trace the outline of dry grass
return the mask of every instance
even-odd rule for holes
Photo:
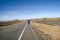
[[[60,26],[60,18],[42,18],[38,19],[32,19],[33,22],[42,23],[43,24],[54,25]]]
[[[60,27],[55,25],[56,26],[51,25],[38,23],[34,22],[31,22],[32,27],[39,31],[40,34],[47,40],[60,40]]]
[[[18,20],[14,20],[12,21],[0,22],[0,27],[11,25],[21,23],[23,21]]]

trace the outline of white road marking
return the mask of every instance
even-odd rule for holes
[[[21,39],[25,30],[27,26],[27,23],[22,31],[21,35],[19,36],[18,40],[22,40]]]

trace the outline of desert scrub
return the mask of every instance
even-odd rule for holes
[[[41,36],[42,34],[44,38],[45,36],[46,40],[60,40],[60,27],[58,26],[56,26],[44,24],[33,22],[31,22],[32,27],[33,27],[40,32]]]

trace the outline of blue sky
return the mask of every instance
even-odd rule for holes
[[[51,18],[56,17],[60,17],[60,0],[0,0],[0,21],[12,20],[17,19],[23,19],[21,20],[26,19],[37,18],[41,18],[48,17],[50,18],[53,17]]]

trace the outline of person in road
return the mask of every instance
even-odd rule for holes
[[[30,24],[30,20],[28,20],[28,24]]]

